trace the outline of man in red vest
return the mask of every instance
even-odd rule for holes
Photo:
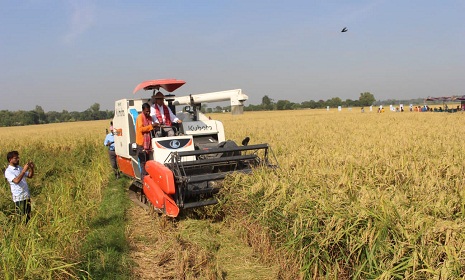
[[[159,130],[155,133],[155,137],[159,137],[163,136],[163,131],[166,136],[174,136],[174,131],[172,128],[172,123],[182,123],[182,121],[178,118],[176,116],[164,103],[164,96],[161,92],[157,92],[156,94],[152,96],[152,100],[153,104],[151,107],[150,114],[152,118],[154,123],[157,123],[161,125]]]

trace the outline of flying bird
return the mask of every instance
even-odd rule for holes
[[[347,27],[345,27],[340,31],[343,32],[347,32],[348,31]]]

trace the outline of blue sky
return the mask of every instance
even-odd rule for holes
[[[432,96],[465,95],[465,0],[432,1],[428,0],[330,1],[275,1],[233,0],[201,1],[105,1],[0,0],[0,109],[17,110],[32,110],[38,104],[46,111],[82,111],[99,102],[101,109],[113,109],[115,99],[134,97],[132,91],[139,82],[152,79],[173,78],[185,80],[186,84],[175,92],[178,96],[240,88],[249,96],[248,104],[260,104],[263,96],[267,95],[276,101],[282,99],[297,102],[334,98],[357,100],[361,92],[371,92],[377,100],[414,98]],[[148,92],[140,91],[135,96],[149,96]],[[346,25],[348,33],[339,32]]]

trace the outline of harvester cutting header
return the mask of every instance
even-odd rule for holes
[[[115,150],[119,167],[122,173],[134,179],[133,183],[144,202],[150,203],[156,211],[174,217],[178,216],[181,209],[199,207],[214,204],[218,202],[215,196],[220,190],[223,179],[229,174],[234,172],[251,173],[253,168],[260,166],[275,167],[276,160],[271,161],[269,157],[271,149],[268,144],[248,145],[250,139],[246,137],[239,146],[233,141],[226,141],[223,124],[217,120],[211,120],[201,112],[201,105],[205,103],[231,101],[231,114],[242,114],[244,103],[248,98],[240,89],[200,94],[191,94],[187,96],[177,97],[171,93],[183,85],[185,81],[172,79],[146,81],[135,87],[134,94],[143,89],[151,92],[153,98],[164,98],[164,110],[154,109],[156,105],[151,105],[152,112],[156,112],[152,120],[154,129],[147,133],[143,141],[150,141],[150,149],[144,149],[143,154],[145,158],[141,157],[141,146],[136,144],[136,122],[139,115],[143,114],[142,107],[150,99],[146,98],[132,99],[122,99],[115,102],[115,113],[113,124],[115,131]],[[169,112],[165,107],[169,108],[179,122],[164,122],[160,116],[165,116]],[[176,112],[176,105],[184,105],[182,110]],[[169,137],[164,135],[164,131],[170,131]],[[170,94],[162,94],[162,89]]]

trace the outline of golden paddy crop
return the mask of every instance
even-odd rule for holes
[[[281,167],[275,171],[259,170],[250,176],[236,175],[226,181],[221,203],[213,209],[222,212],[233,225],[255,225],[237,227],[238,233],[260,252],[264,261],[274,261],[277,254],[285,256],[287,262],[282,263],[282,276],[295,274],[304,279],[322,278],[337,279],[456,279],[465,277],[465,239],[464,140],[464,113],[370,112],[362,113],[358,110],[339,112],[333,109],[268,112],[246,112],[242,115],[209,114],[212,118],[223,121],[227,138],[240,143],[245,136],[251,137],[250,144],[269,143]],[[86,228],[86,217],[91,216],[98,204],[101,188],[106,182],[111,171],[103,144],[104,130],[109,121],[98,121],[21,127],[0,128],[2,144],[0,151],[6,167],[6,152],[13,149],[18,150],[23,161],[30,157],[37,163],[37,177],[28,181],[33,190],[34,212],[35,216],[27,226],[14,226],[8,217],[10,194],[6,182],[0,194],[0,247],[2,258],[1,275],[37,277],[37,273],[48,273],[49,279],[66,278],[67,274],[75,275],[73,263],[79,258],[75,247],[81,240]],[[32,256],[22,255],[16,248],[27,248]]]
[[[246,113],[241,116],[213,115],[224,120],[228,136],[236,141],[247,135],[252,137],[251,143],[268,142],[272,146],[281,168],[275,172],[258,172],[253,176],[242,176],[228,185],[227,204],[236,218],[242,214],[259,223],[272,236],[279,247],[295,256],[303,278],[340,278],[385,279],[399,278],[422,279],[430,278],[443,279],[463,278],[465,274],[465,213],[464,114],[403,112],[399,113],[390,112],[382,113],[351,111],[302,110],[296,111]]]
[[[101,197],[101,190],[108,180],[108,159],[103,144],[108,121],[97,121],[17,127],[0,128],[0,136],[2,144],[0,151],[3,160],[2,169],[7,166],[6,155],[8,151],[15,150],[19,151],[21,160],[19,164],[24,164],[29,159],[34,161],[36,166],[34,178],[28,179],[32,200],[32,218],[27,225],[17,222],[12,214],[13,205],[9,186],[5,179],[0,190],[0,255],[2,256],[0,264],[0,279],[67,279],[76,276],[76,264],[80,261],[79,250],[90,220],[97,208]]]

